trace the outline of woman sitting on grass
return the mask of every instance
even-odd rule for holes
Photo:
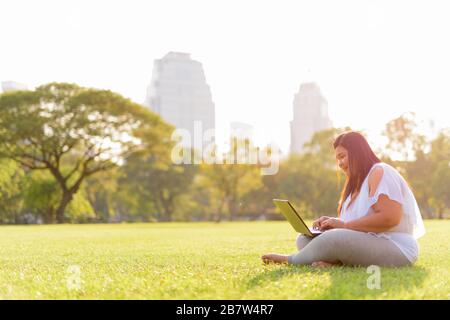
[[[338,208],[338,218],[323,216],[314,221],[313,227],[325,232],[314,238],[299,234],[297,241],[298,253],[290,255],[270,254],[262,255],[263,263],[286,263],[300,265],[310,265],[318,267],[326,267],[334,265],[354,265],[365,266],[372,265],[397,267],[411,265],[417,260],[419,251],[416,239],[425,234],[424,224],[415,198],[407,183],[395,168],[383,162],[376,156],[363,136],[356,132],[347,132],[338,136],[333,144],[337,162],[341,170],[346,174],[346,178]]]

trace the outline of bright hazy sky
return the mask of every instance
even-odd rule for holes
[[[329,114],[335,126],[347,126],[366,131],[375,147],[381,143],[379,136],[386,122],[408,111],[414,111],[423,123],[434,120],[438,128],[450,126],[450,44],[448,40],[450,27],[450,4],[446,1],[262,1],[232,0],[179,1],[93,0],[85,1],[16,0],[0,2],[0,81],[13,80],[26,84],[29,88],[52,81],[76,82],[80,85],[111,89],[139,103],[144,101],[154,62],[170,51],[189,52],[192,58],[201,62],[216,105],[216,122],[218,141],[224,141],[231,121],[245,122],[254,126],[256,142],[261,145],[274,141],[286,152],[289,148],[293,98],[303,81],[313,80],[318,83],[329,104]]]

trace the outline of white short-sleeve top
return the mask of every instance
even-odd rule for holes
[[[378,200],[379,194],[384,194],[392,200],[399,202],[402,205],[403,215],[399,224],[391,229],[381,233],[369,232],[369,234],[391,240],[405,255],[411,263],[415,262],[418,256],[419,250],[417,239],[425,234],[425,229],[418,205],[414,196],[410,188],[405,180],[397,170],[388,164],[381,162],[373,165],[366,177],[356,198],[353,202],[350,207],[347,207],[351,197],[351,193],[347,198],[342,205],[340,218],[345,222],[357,219],[374,212],[372,207]],[[382,167],[383,171],[382,177],[373,196],[369,195],[368,177],[373,169],[378,166]]]

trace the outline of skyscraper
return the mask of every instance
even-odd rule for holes
[[[161,59],[155,60],[153,69],[151,82],[147,90],[147,95],[145,103],[151,110],[159,114],[164,120],[180,129],[185,129],[189,131],[191,136],[191,147],[194,143],[194,124],[197,120],[197,128],[201,122],[202,133],[207,130],[215,128],[215,106],[212,100],[210,88],[206,82],[202,65],[200,62],[191,59],[190,54],[177,52],[170,52]],[[210,139],[210,143],[215,141]]]
[[[309,82],[301,84],[299,91],[294,97],[293,108],[293,119],[290,123],[291,127],[291,153],[301,153],[305,143],[310,141],[315,132],[333,127],[328,115],[328,105],[327,101],[322,94],[318,85],[313,82]]]

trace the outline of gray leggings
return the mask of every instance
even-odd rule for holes
[[[378,265],[379,266],[401,266],[412,265],[406,257],[394,243],[387,239],[377,237],[368,233],[345,229],[332,229],[326,231],[319,236],[312,238],[303,235],[299,235],[297,239],[297,247],[299,252],[288,257],[289,264],[299,264],[301,265],[310,264],[317,261],[322,261],[332,263],[341,263],[345,265],[360,266]]]

